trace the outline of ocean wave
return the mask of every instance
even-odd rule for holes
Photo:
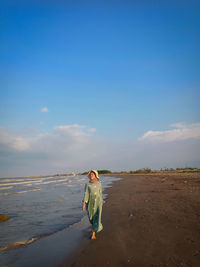
[[[30,238],[30,239],[19,241],[13,242],[8,244],[1,247],[0,246],[0,251],[5,251],[18,248],[24,246],[31,244],[36,241],[42,238],[50,236],[71,226],[80,222],[81,221],[83,216],[77,216],[79,217],[74,217],[74,221],[71,222],[66,225],[63,225],[61,228],[49,233],[41,234],[35,237]],[[73,215],[69,215],[70,217]]]
[[[30,244],[34,242],[40,238],[41,237],[34,237],[36,238],[32,238],[28,240],[19,241],[11,243],[2,247],[0,247],[1,252],[2,251],[6,251],[7,250],[16,248]]]
[[[28,184],[33,183],[37,183],[42,181],[42,179],[38,181],[32,181],[20,182],[14,183],[0,184],[0,186],[8,186],[17,185]]]
[[[50,181],[42,183],[40,184],[46,184],[55,183],[59,183],[64,181],[64,182],[68,180],[68,178],[60,180],[58,180]]]
[[[79,181],[86,180],[86,178],[75,178],[76,181]]]
[[[0,193],[0,195],[8,195],[17,194],[21,194],[33,191],[38,191],[42,189],[40,188],[36,188],[38,189],[26,190],[22,191],[14,192]]]
[[[0,190],[4,190],[13,188],[13,186],[10,186],[6,187],[0,188]]]
[[[18,182],[29,181],[35,181],[39,180],[43,179],[41,180],[46,180],[54,177],[46,177],[44,178],[40,177],[36,177],[34,178],[11,178],[9,179],[5,178],[7,179],[2,178],[0,179],[0,183],[2,183],[2,181],[5,182],[12,182],[10,183],[14,182]]]
[[[1,184],[0,182],[0,187],[3,186],[3,187],[6,186],[10,186],[17,185],[15,186],[21,185],[30,186],[34,184],[35,185],[46,184],[55,183],[59,183],[65,181],[69,180],[68,179],[68,178],[63,179],[59,179],[47,181],[44,181],[48,179],[46,178],[41,178],[43,179],[32,180],[26,181],[22,181],[16,182],[16,181],[9,183],[3,183]]]

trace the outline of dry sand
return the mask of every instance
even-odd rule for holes
[[[106,189],[107,197],[106,202],[103,206],[102,221],[104,228],[101,232],[97,234],[97,239],[92,241],[88,239],[90,233],[86,231],[84,239],[77,249],[61,266],[95,267],[114,266],[136,266],[140,267],[147,266],[191,266],[200,267],[200,174],[196,173],[190,174],[138,174],[124,175],[114,174],[109,176],[121,177],[125,179],[114,182],[113,188]]]

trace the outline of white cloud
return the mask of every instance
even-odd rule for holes
[[[95,166],[93,162],[99,162],[98,158],[108,150],[108,145],[103,141],[96,138],[89,130],[87,126],[74,124],[72,125],[63,125],[54,127],[52,132],[40,133],[34,130],[34,134],[30,133],[28,137],[26,132],[24,136],[22,131],[20,134],[15,131],[9,130],[2,127],[0,129],[0,167],[1,171],[0,176],[4,175],[8,176],[15,172],[15,175],[29,175],[41,173],[54,173],[61,172],[64,170],[69,172],[74,170],[91,168],[91,164]]]
[[[15,150],[20,151],[24,151],[28,149],[29,149],[29,145],[26,139],[22,137],[15,132],[13,130],[13,132],[2,127],[0,127],[0,152],[1,150],[6,151],[10,151]],[[24,134],[26,135],[26,131]]]
[[[96,132],[96,128],[91,128],[87,130],[90,132]]]
[[[51,133],[38,133],[31,137],[30,138],[31,132],[29,137],[22,135],[17,134],[16,132],[7,130],[1,126],[0,131],[0,149],[3,148],[7,150],[40,152],[45,153],[54,153],[56,149],[60,153],[66,150],[70,150],[71,147],[84,146],[88,142],[90,137],[92,137],[92,134],[88,133],[83,129],[87,127],[76,124],[72,125],[66,125],[58,126],[54,127],[54,131]],[[35,133],[35,130],[32,131]]]
[[[174,167],[172,168],[189,166],[194,167],[200,167],[200,138],[193,138],[183,139],[178,138],[174,139],[175,134],[174,130],[183,130],[185,138],[187,131],[187,136],[199,136],[196,132],[200,125],[196,124],[187,125],[183,124],[178,124],[172,125],[175,129],[164,131],[165,135],[162,135],[163,131],[153,131],[142,140],[147,140],[148,142],[140,142],[133,140],[124,139],[115,141],[114,139],[108,140],[108,139],[95,136],[93,129],[83,125],[75,124],[71,125],[65,125],[55,126],[50,132],[42,133],[35,129],[26,129],[15,131],[0,127],[0,177],[16,176],[21,175],[37,175],[76,171],[85,171],[89,169],[109,169],[114,171],[127,170],[132,170],[145,167],[154,168]],[[174,142],[157,142],[160,137],[167,141],[173,136]],[[155,138],[156,142],[150,142],[151,138]],[[171,135],[167,131],[172,131]]]
[[[77,125],[79,124],[73,124],[75,125],[70,125],[58,126],[54,127],[54,130],[58,133],[63,134],[67,134],[71,136],[89,136],[89,134],[82,131],[83,128],[85,128],[85,126]]]
[[[138,139],[138,140],[142,141],[161,142],[170,142],[174,141],[183,140],[194,138],[200,138],[200,123],[186,124],[180,123],[176,123],[169,126],[176,128],[174,129],[163,131],[154,131],[150,130],[146,132],[143,136]]]
[[[47,107],[43,107],[42,109],[41,107],[41,112],[45,112],[43,113],[48,112],[48,108]]]

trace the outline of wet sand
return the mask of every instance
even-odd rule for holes
[[[114,174],[108,176],[122,177],[123,179],[115,182],[111,188],[105,189],[108,196],[103,206],[102,221],[104,228],[97,236],[96,240],[89,240],[90,231],[86,232],[82,241],[72,255],[65,260],[60,266],[76,266],[80,267],[101,266],[137,266],[141,267],[146,266],[191,266],[200,267],[200,173],[184,174],[171,173],[169,174],[130,174],[126,175]]]

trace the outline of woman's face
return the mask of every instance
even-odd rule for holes
[[[90,181],[95,181],[96,179],[96,174],[95,176],[94,172],[90,172]]]

